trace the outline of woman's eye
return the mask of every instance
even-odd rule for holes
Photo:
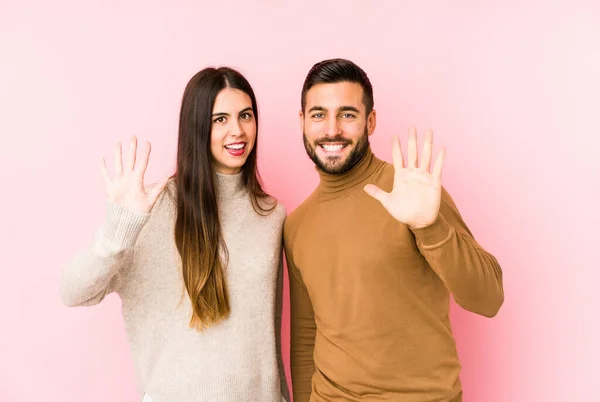
[[[220,116],[218,117],[213,121],[216,123],[222,123],[226,121],[224,120],[226,120],[224,116]]]
[[[243,120],[250,120],[252,117],[253,116],[249,113],[244,113],[240,116],[242,119]]]

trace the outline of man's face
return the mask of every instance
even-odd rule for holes
[[[374,109],[367,117],[363,97],[363,90],[359,83],[343,82],[329,84],[318,84],[314,86],[307,92],[305,110],[300,112],[300,118],[306,152],[320,170],[330,174],[341,174],[346,172],[356,165],[366,153],[369,143],[368,136],[372,134],[375,127],[375,113]]]

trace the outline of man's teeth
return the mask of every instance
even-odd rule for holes
[[[323,144],[321,145],[326,151],[331,152],[333,152],[341,150],[341,149],[345,146],[340,144],[334,145]]]
[[[228,149],[240,150],[240,149],[244,148],[245,144],[236,144],[232,145],[226,145],[225,147]]]

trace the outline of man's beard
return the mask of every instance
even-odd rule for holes
[[[364,134],[359,138],[351,152],[347,157],[345,161],[340,161],[340,156],[333,156],[327,157],[325,161],[320,160],[316,152],[316,147],[328,143],[340,143],[346,145],[351,145],[352,141],[347,140],[340,134],[334,137],[328,137],[316,140],[311,144],[307,138],[306,133],[303,133],[303,140],[306,152],[309,157],[321,171],[330,174],[342,174],[347,172],[357,165],[367,152],[369,145],[369,141],[367,128],[365,126]]]

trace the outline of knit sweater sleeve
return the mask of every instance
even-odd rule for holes
[[[488,317],[496,315],[503,303],[504,297],[502,279],[502,270],[496,258],[482,247],[474,238],[471,232],[463,220],[454,202],[448,192],[443,188],[440,212],[436,221],[427,227],[412,230],[421,253],[449,290],[458,304],[466,310]]]
[[[316,324],[312,304],[306,287],[302,279],[301,273],[295,265],[293,259],[293,253],[290,243],[286,243],[285,248],[286,258],[289,275],[290,290],[291,328],[291,343],[290,352],[293,398],[294,402],[309,402],[312,388],[312,377],[315,372],[314,353],[316,330]]]
[[[86,306],[98,304],[107,295],[118,290],[122,284],[124,271],[131,261],[133,253],[133,247],[150,214],[136,212],[126,209],[119,205],[108,202],[105,221],[97,232],[93,244],[88,248],[79,252],[67,267],[63,270],[60,286],[60,292],[63,302],[68,306]]]
[[[282,253],[279,265],[277,275],[276,302],[275,319],[276,341],[278,367],[280,379],[282,400],[286,402],[290,401],[289,391],[285,371],[283,360],[282,345],[281,339],[282,321],[283,299],[283,278],[284,274],[283,269],[283,255]]]

